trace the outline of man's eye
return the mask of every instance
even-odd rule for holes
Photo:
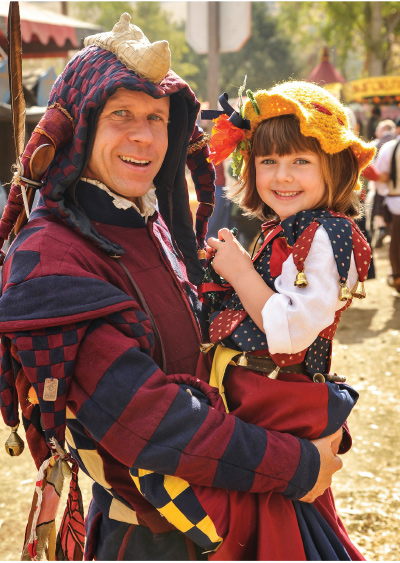
[[[149,121],[150,120],[159,121],[163,121],[163,119],[160,115],[154,114],[152,114],[148,116]]]
[[[119,116],[126,116],[128,114],[127,110],[115,110],[113,113],[114,115]]]

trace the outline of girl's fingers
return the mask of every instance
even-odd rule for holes
[[[223,228],[218,231],[218,238],[220,241],[231,240],[234,238],[230,230],[226,228]]]
[[[207,245],[213,249],[216,250],[222,243],[221,241],[215,238],[211,237],[207,240]]]

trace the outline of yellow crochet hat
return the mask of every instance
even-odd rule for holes
[[[331,94],[326,90],[312,83],[301,81],[293,81],[280,84],[269,90],[260,90],[254,93],[255,104],[249,98],[244,107],[244,117],[250,121],[251,130],[246,132],[246,138],[251,141],[254,131],[261,122],[272,117],[290,114],[296,115],[299,120],[301,133],[305,136],[317,138],[323,150],[329,154],[334,154],[350,147],[357,159],[360,171],[369,164],[375,153],[375,147],[359,138],[350,128],[348,118],[341,103]],[[249,151],[242,151],[246,164],[249,156]]]

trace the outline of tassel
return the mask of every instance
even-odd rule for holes
[[[17,432],[19,425],[18,423],[16,426],[11,428],[11,433],[9,437],[5,443],[5,448],[7,453],[11,456],[17,456],[21,455],[24,449],[24,442],[18,434]]]
[[[347,286],[346,283],[340,283],[340,287],[339,298],[340,301],[346,301],[353,298],[353,296],[351,292]]]
[[[300,287],[304,287],[308,286],[308,282],[305,274],[303,269],[303,271],[297,273],[295,283],[294,281],[294,286]]]
[[[358,279],[358,280],[354,287],[352,288],[351,293],[353,297],[360,299],[362,299],[366,297],[365,287],[364,286],[364,282],[363,282]]]

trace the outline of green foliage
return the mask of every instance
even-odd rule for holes
[[[400,33],[400,6],[398,2],[389,1],[377,2],[333,2],[329,1],[313,2],[280,2],[279,7],[279,22],[281,30],[291,33],[308,66],[308,74],[320,60],[321,49],[325,44],[335,49],[336,57],[334,62],[338,69],[349,79],[359,78],[362,73],[370,74],[374,73],[369,64],[374,57],[379,59],[382,64],[382,73],[386,72],[393,54],[393,46]],[[356,56],[363,62],[358,65],[357,71],[349,70],[349,64]]]
[[[87,2],[70,2],[69,10],[69,14],[78,17],[83,20],[100,25],[107,31],[118,21],[121,14],[125,12],[131,13],[132,6],[131,2],[115,2],[111,1],[93,2],[89,1]]]
[[[268,2],[252,2],[252,35],[239,52],[223,53],[220,57],[220,91],[227,91],[230,97],[237,97],[238,89],[247,73],[249,86],[252,90],[271,87],[275,82],[286,80],[292,77],[298,77],[299,67],[295,50],[292,45],[289,35],[278,30],[277,18],[272,12]],[[105,30],[110,30],[124,11],[131,14],[133,23],[141,28],[150,41],[165,39],[169,41],[172,57],[172,69],[189,82],[200,100],[207,100],[207,55],[198,55],[186,42],[184,24],[178,24],[173,21],[169,13],[161,9],[161,2],[138,2],[133,5],[128,2],[91,1],[87,2],[71,2],[70,14],[103,26]]]
[[[237,97],[238,89],[243,82],[244,76],[247,75],[247,85],[254,91],[261,88],[265,89],[270,87],[276,82],[287,80],[298,75],[299,67],[295,51],[288,34],[280,33],[277,27],[277,17],[273,15],[268,2],[251,2],[252,16],[252,23],[251,36],[240,51],[232,53],[222,53],[220,60],[220,79],[221,91],[227,91],[230,97]]]
[[[171,16],[160,8],[160,2],[137,2],[134,6],[131,2],[94,1],[92,2],[72,2],[73,9],[78,11],[79,17],[100,24],[107,32],[118,21],[121,14],[127,11],[131,16],[131,23],[139,27],[151,42],[163,39],[169,41],[172,59],[171,65],[173,70],[188,81],[195,90],[197,86],[197,77],[200,71],[195,62],[191,59],[192,51],[186,42],[184,25],[179,25],[172,21]]]

